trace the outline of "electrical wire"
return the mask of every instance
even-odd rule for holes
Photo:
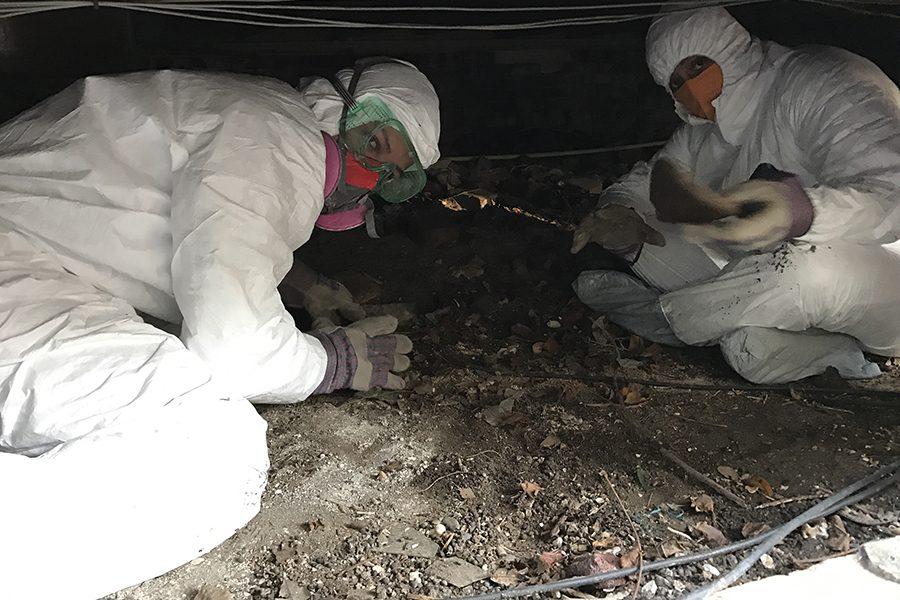
[[[302,10],[306,7],[275,4],[235,4],[184,2],[139,2],[104,0],[84,0],[76,1],[64,0],[53,2],[16,2],[3,5],[9,8],[27,8],[38,12],[45,11],[92,7],[114,8],[207,21],[282,28],[289,27],[327,27],[389,29],[508,31],[617,23],[655,17],[655,12],[598,15],[516,23],[502,23],[482,25],[460,24],[406,23],[381,23],[314,18],[262,12],[258,10],[246,10],[235,7],[271,8],[278,10]],[[702,2],[702,6],[729,6],[765,2],[770,0],[722,0]],[[648,5],[660,5],[652,2],[640,2],[635,4],[623,3],[615,6],[644,8]],[[696,4],[683,3],[686,8],[669,12],[688,12],[697,8]],[[20,12],[0,12],[0,17],[19,16]],[[413,10],[428,10],[428,7],[395,7]],[[565,12],[566,7],[554,7],[555,12]],[[455,7],[435,7],[435,9],[450,9]],[[580,6],[579,9],[588,10],[588,6]],[[354,10],[366,10],[364,6]],[[394,7],[382,7],[385,11]],[[469,7],[475,11],[481,7]],[[319,7],[324,11],[330,7]],[[537,7],[544,10],[551,7]],[[598,10],[606,7],[596,6]]]
[[[732,570],[717,580],[685,596],[683,600],[704,600],[716,592],[728,587],[739,579],[758,561],[761,556],[770,550],[792,532],[804,524],[821,516],[833,506],[848,498],[852,501],[859,495],[854,493],[874,483],[872,487],[872,494],[876,493],[900,481],[900,473],[896,472],[900,465],[899,461],[879,470],[866,478],[845,488],[804,512],[775,530]]]
[[[684,6],[666,13],[675,14],[709,6],[733,6],[766,2],[772,0],[712,0],[697,2],[678,0],[674,2],[629,2],[606,5],[541,6],[529,7],[504,7],[474,6],[467,7],[437,6],[362,7],[313,5],[302,6],[287,4],[287,0],[268,0],[262,3],[249,0],[219,0],[215,2],[199,2],[191,0],[168,0],[160,2],[137,2],[126,0],[82,0],[30,1],[6,2],[0,9],[0,18],[7,18],[43,12],[79,8],[113,8],[211,22],[279,28],[321,28],[502,31],[538,30],[552,28],[622,23],[655,17],[659,13],[645,9],[661,6]],[[440,12],[491,14],[530,13],[553,11],[557,13],[595,11],[607,11],[611,9],[641,9],[646,12],[601,14],[526,22],[481,24],[385,23],[332,19],[284,14],[285,11],[332,12],[362,11],[383,13]],[[896,6],[887,0],[800,0],[807,3],[843,9],[866,15],[896,18],[900,15],[890,12],[865,9],[860,6]]]
[[[643,572],[646,573],[680,565],[691,564],[765,544],[772,540],[772,547],[787,535],[781,533],[789,525],[803,517],[804,521],[790,531],[806,522],[832,514],[847,506],[858,503],[877,494],[900,480],[900,462],[895,462],[854,483],[820,502],[783,526],[763,534],[738,542],[701,552],[643,564]],[[632,575],[638,572],[638,567],[630,567],[595,575],[571,578],[543,584],[505,590],[473,596],[458,597],[454,600],[501,600],[511,598],[518,598],[572,588],[578,588]],[[730,574],[738,570],[737,566]]]
[[[452,156],[442,157],[442,161],[455,162],[465,162],[481,158],[485,158],[491,160],[510,160],[522,158],[527,158],[531,159],[544,158],[566,157],[597,154],[620,151],[657,147],[665,145],[667,141],[663,140],[661,141],[647,142],[614,146],[609,146],[575,150],[539,152],[514,153],[491,155],[478,155]]]
[[[739,391],[762,392],[804,392],[826,394],[845,394],[883,396],[900,400],[900,390],[893,390],[881,388],[845,388],[802,386],[786,384],[761,385],[753,384],[705,384],[685,382],[638,379],[622,376],[582,375],[546,373],[533,373],[529,374],[503,374],[508,376],[543,380],[564,380],[595,381],[603,383],[617,383],[621,381],[638,384],[649,387],[659,387],[697,391]],[[895,404],[899,409],[900,404]]]

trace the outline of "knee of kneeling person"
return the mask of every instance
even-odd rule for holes
[[[769,372],[766,363],[766,354],[764,349],[754,347],[754,339],[752,335],[753,327],[740,329],[724,337],[720,342],[720,348],[726,363],[730,366],[743,378],[753,383],[766,383]]]

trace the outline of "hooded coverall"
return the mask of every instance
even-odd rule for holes
[[[675,109],[685,123],[649,163],[639,163],[625,178],[608,189],[599,202],[628,205],[667,237],[664,248],[645,244],[633,269],[648,287],[618,272],[583,272],[574,286],[582,300],[597,309],[620,311],[627,325],[644,325],[653,335],[665,328],[683,343],[694,345],[719,344],[728,363],[747,380],[760,383],[790,381],[822,372],[833,365],[846,377],[869,377],[879,374],[878,366],[865,360],[861,349],[888,356],[900,355],[900,227],[900,91],[872,62],[833,46],[789,48],[755,39],[724,9],[716,7],[658,17],[649,28],[646,45],[647,64],[656,82],[668,89],[669,77],[681,60],[698,54],[718,62],[724,75],[723,91],[715,102],[716,122],[694,118],[676,100]],[[714,189],[723,190],[747,180],[761,162],[797,175],[814,207],[814,218],[809,232],[768,251],[741,253],[718,247],[702,247],[684,241],[677,226],[659,222],[649,201],[649,178],[653,161],[665,156],[690,169],[696,178]]]
[[[90,600],[165,572],[217,546],[257,513],[268,466],[264,423],[248,401],[296,402],[308,396],[323,379],[327,360],[320,342],[296,329],[276,289],[291,266],[293,251],[307,241],[324,202],[325,148],[321,132],[336,133],[340,112],[328,111],[340,99],[335,92],[302,93],[279,81],[251,76],[164,71],[84,79],[0,127],[0,483],[0,598]],[[409,64],[385,63],[365,71],[357,94],[374,93],[387,103],[405,125],[424,166],[437,160],[438,100],[427,78]],[[135,310],[181,326],[180,339],[144,322]],[[338,74],[346,85],[352,72]]]

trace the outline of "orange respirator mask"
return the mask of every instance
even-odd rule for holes
[[[696,117],[712,121],[716,120],[716,112],[712,102],[721,95],[724,83],[723,72],[718,64],[713,63],[696,76],[683,84],[674,95],[675,99],[691,114]]]

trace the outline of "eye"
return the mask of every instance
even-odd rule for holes
[[[702,58],[698,58],[694,60],[692,66],[691,70],[693,75],[695,76],[700,73],[704,68],[707,62]]]
[[[378,135],[372,135],[369,140],[367,146],[367,150],[368,150],[374,153],[378,153],[381,148],[381,143],[377,136]]]

